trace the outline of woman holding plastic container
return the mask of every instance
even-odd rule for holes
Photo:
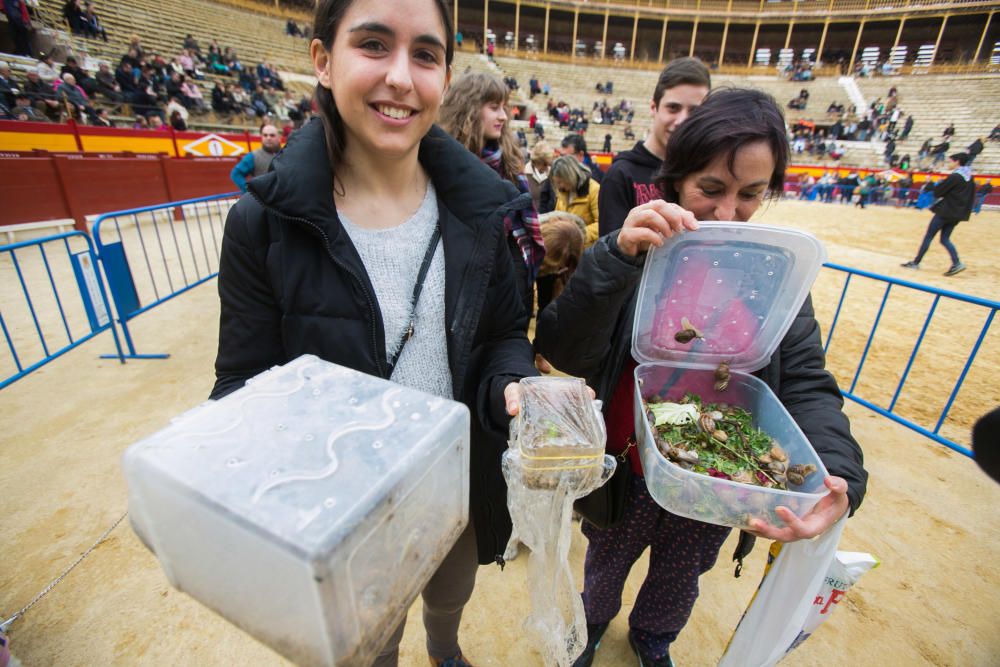
[[[642,665],[671,665],[669,648],[689,618],[698,594],[698,577],[713,566],[730,529],[680,517],[660,508],[648,493],[634,442],[633,402],[635,362],[629,354],[637,289],[646,252],[674,234],[697,233],[698,221],[747,221],[767,197],[781,193],[789,151],[780,109],[769,95],[753,90],[723,89],[712,92],[671,137],[657,181],[664,198],[638,206],[629,212],[620,230],[602,237],[586,255],[562,295],[539,316],[536,345],[555,366],[569,373],[585,377],[604,402],[610,454],[625,453],[634,474],[626,496],[624,517],[619,524],[603,530],[585,521],[582,528],[588,539],[583,597],[590,641],[576,665],[590,665],[604,631],[620,609],[622,592],[629,570],[647,546],[651,548],[650,567],[629,619],[629,640]],[[859,445],[852,437],[837,384],[824,367],[824,356],[811,302],[808,298],[768,364],[756,374],[772,389],[810,441],[831,474],[825,483],[830,492],[802,519],[783,508],[779,510],[784,526],[752,522],[753,535],[787,542],[821,535],[846,513],[856,510],[864,495],[867,478]],[[752,546],[752,535],[743,534],[735,557],[740,560]]]
[[[440,108],[440,126],[479,158],[503,179],[511,182],[523,193],[530,193],[528,182],[523,174],[523,160],[519,146],[508,121],[507,108],[509,88],[498,76],[484,72],[464,73],[449,89]],[[506,242],[513,261],[520,294],[529,313],[533,313],[534,282],[545,254],[544,243],[533,201],[529,198],[521,209],[512,211],[505,218]]]
[[[294,133],[265,176],[254,179],[227,219],[220,264],[221,325],[213,399],[226,395],[263,370],[307,354],[466,404],[472,412],[470,524],[423,591],[427,645],[432,664],[466,665],[456,638],[463,609],[473,590],[477,566],[500,558],[511,530],[499,460],[505,448],[508,419],[518,406],[517,379],[535,374],[532,348],[525,335],[527,313],[520,299],[504,232],[504,217],[530,199],[433,124],[450,79],[453,50],[452,23],[443,0],[321,0],[317,5],[311,53],[318,80],[316,98],[320,117]],[[400,623],[375,664],[395,665],[403,627]]]

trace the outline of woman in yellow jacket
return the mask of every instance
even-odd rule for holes
[[[556,192],[556,203],[555,210],[570,212],[580,217],[586,225],[584,248],[589,248],[598,239],[598,198],[600,187],[598,183],[592,179],[587,169],[572,156],[565,155],[556,159],[551,166],[549,177],[552,185]]]

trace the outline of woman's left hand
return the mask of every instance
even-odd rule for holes
[[[757,519],[751,521],[748,531],[756,536],[781,542],[792,542],[815,537],[824,533],[840,519],[850,509],[847,494],[848,484],[842,477],[830,476],[824,482],[830,493],[822,498],[805,516],[799,518],[788,508],[779,506],[775,511],[786,525],[780,528]]]

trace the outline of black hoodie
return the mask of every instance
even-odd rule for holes
[[[646,202],[662,198],[662,194],[652,182],[662,160],[646,149],[642,142],[637,142],[633,149],[618,154],[603,179],[599,196],[599,232],[601,236],[620,228],[631,209]]]

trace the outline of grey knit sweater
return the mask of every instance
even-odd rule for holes
[[[424,199],[415,213],[400,225],[387,229],[370,229],[357,226],[341,214],[340,219],[359,254],[375,291],[384,324],[387,357],[392,357],[409,323],[413,288],[438,216],[437,197],[433,186],[429,183]],[[390,379],[405,386],[452,399],[451,376],[448,361],[445,314],[445,266],[443,244],[439,241],[414,314],[414,336],[405,344]]]

